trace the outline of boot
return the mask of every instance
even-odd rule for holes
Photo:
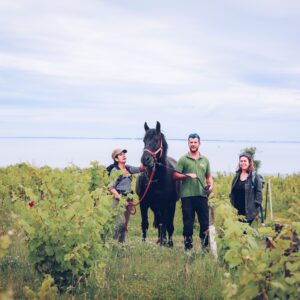
[[[184,238],[184,242],[185,250],[191,250],[193,247],[193,240],[192,236],[185,236]]]
[[[201,241],[202,250],[205,252],[208,252],[209,250],[209,242],[207,234],[205,237],[206,238],[200,239]]]
[[[169,238],[167,245],[170,249],[171,248],[173,247],[173,242],[172,238]]]

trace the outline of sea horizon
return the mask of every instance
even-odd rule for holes
[[[139,165],[144,146],[142,141],[142,137],[108,137],[86,136],[0,136],[0,167],[5,167],[11,165],[25,162],[38,167],[46,165],[52,167],[63,168],[73,165],[83,168],[89,167],[92,161],[97,161],[102,165],[107,166],[112,162],[111,155],[112,150],[118,147],[127,149],[127,163],[133,165]],[[300,151],[300,141],[294,140],[252,140],[230,139],[217,139],[201,139],[200,152],[210,160],[213,175],[218,172],[225,173],[234,173],[236,169],[238,161],[238,155],[242,149],[250,147],[256,147],[256,152],[255,159],[260,160],[262,164],[260,172],[266,175],[284,175],[300,173],[300,159],[298,154]],[[187,138],[168,138],[168,155],[178,160],[180,157],[188,152]]]
[[[74,139],[75,140],[143,140],[143,137],[98,137],[76,136],[0,136],[0,139],[53,139],[64,140],[62,139],[70,140]],[[300,144],[300,141],[294,140],[262,140],[240,139],[222,139],[218,138],[210,139],[201,138],[201,141],[210,142],[218,142],[239,143],[243,143],[241,142],[250,143],[250,142],[257,143],[279,143],[279,144],[283,143],[290,144],[288,143],[295,144]],[[188,139],[184,138],[168,138],[168,140],[175,141],[185,141]]]

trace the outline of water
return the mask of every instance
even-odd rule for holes
[[[143,149],[143,141],[136,139],[88,139],[80,138],[76,139],[64,138],[0,138],[0,166],[3,167],[17,163],[26,162],[38,167],[45,165],[61,168],[74,164],[82,168],[90,166],[90,162],[95,160],[106,166],[112,162],[111,155],[112,150],[118,147],[127,149],[127,163],[133,165],[139,165]],[[213,175],[217,172],[234,172],[237,166],[240,150],[246,147],[257,147],[256,158],[263,162],[259,173],[266,174],[291,174],[300,172],[300,143],[282,142],[283,143],[261,142],[207,141],[202,141],[200,148],[200,152],[209,158]],[[168,140],[169,150],[168,155],[178,160],[184,154],[188,152],[187,141],[183,140]]]

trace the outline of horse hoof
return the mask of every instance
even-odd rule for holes
[[[166,239],[164,239],[160,242],[160,246],[167,247],[168,245],[168,243]]]
[[[173,241],[171,240],[169,240],[167,245],[169,248],[173,248]]]

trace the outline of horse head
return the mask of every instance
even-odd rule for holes
[[[145,131],[145,135],[143,140],[144,144],[144,149],[143,154],[141,160],[142,164],[148,169],[153,169],[153,168],[157,162],[165,162],[167,153],[167,150],[168,146],[163,133],[161,131],[161,126],[159,122],[157,122],[156,127],[155,129],[150,129],[146,122],[145,121],[144,127]]]

